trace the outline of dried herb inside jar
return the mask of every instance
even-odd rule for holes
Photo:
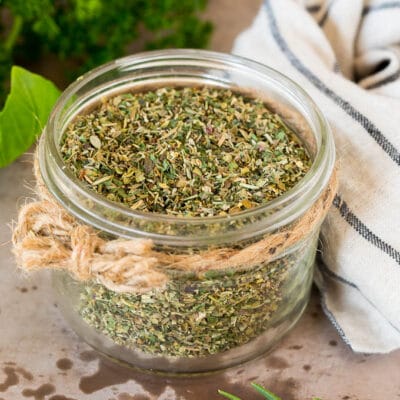
[[[84,286],[80,300],[80,314],[86,322],[122,346],[149,354],[171,357],[202,357],[226,351],[245,344],[286,321],[290,325],[294,299],[304,299],[309,288],[308,282],[312,277],[310,266],[315,253],[315,246],[305,246],[295,252],[280,259],[249,270],[233,271],[209,271],[201,277],[189,274],[174,276],[163,290],[154,290],[144,294],[117,293],[95,283]],[[300,306],[304,307],[304,302],[300,300]]]
[[[101,103],[89,112],[77,116],[64,133],[61,143],[61,152],[67,166],[91,188],[111,200],[125,205],[135,210],[183,216],[222,216],[239,212],[265,203],[279,196],[294,186],[310,168],[311,160],[305,148],[293,131],[283,122],[279,115],[270,111],[262,101],[225,89],[188,87],[184,88],[163,88],[142,93],[126,93],[103,99]]]
[[[262,333],[267,327],[282,298],[281,290],[290,263],[289,258],[254,270],[243,272],[221,273],[209,272],[202,280],[191,277],[184,279],[174,279],[169,282],[166,289],[161,291],[154,291],[141,295],[117,293],[97,284],[87,286],[81,296],[82,305],[81,314],[85,321],[111,338],[115,343],[133,349],[139,349],[145,353],[187,357],[204,356],[228,350],[245,343]]]
[[[94,190],[108,199],[136,210],[188,217],[226,216],[267,203],[293,187],[309,171],[311,160],[306,149],[294,132],[260,100],[224,89],[187,87],[183,88],[161,88],[153,91],[125,93],[105,98],[88,112],[80,114],[70,124],[61,139],[61,150],[65,163],[76,176]],[[295,254],[245,271],[210,271],[201,275],[174,275],[163,290],[154,290],[144,294],[116,293],[97,283],[86,284],[81,294],[80,313],[86,322],[112,339],[115,343],[151,354],[188,357],[204,356],[225,351],[246,343],[261,334],[279,317],[286,282],[294,280],[290,276],[299,266],[299,255]]]

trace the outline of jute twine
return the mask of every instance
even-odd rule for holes
[[[14,253],[19,267],[26,271],[31,271],[43,269],[66,270],[78,281],[94,280],[116,292],[143,293],[152,289],[164,287],[169,279],[164,270],[170,269],[203,273],[211,269],[215,270],[249,268],[268,262],[305,237],[317,228],[324,218],[332,203],[337,187],[337,175],[335,170],[325,190],[309,210],[294,223],[242,249],[225,248],[206,250],[196,254],[172,254],[154,250],[154,244],[152,240],[138,238],[132,239],[118,239],[108,240],[101,237],[99,231],[90,226],[81,223],[61,206],[48,191],[41,178],[36,156],[35,164],[36,192],[38,200],[26,204],[21,207],[13,233]]]

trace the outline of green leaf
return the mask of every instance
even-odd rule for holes
[[[240,398],[224,391],[220,390],[218,390],[218,393],[223,396],[229,399],[230,400],[241,400]]]
[[[265,399],[270,400],[282,400],[282,399],[260,385],[256,383],[251,383],[251,386],[255,389],[262,395],[263,395]],[[224,391],[218,389],[218,393],[223,396],[231,400],[241,400],[240,398]],[[322,399],[314,397],[312,400],[322,400]]]
[[[0,167],[6,166],[27,150],[31,146],[42,131],[46,123],[51,110],[60,93],[59,89],[50,81],[36,74],[30,72],[20,67],[13,66],[11,72],[11,90],[8,96],[4,107],[0,114]]]
[[[268,400],[282,400],[282,399],[266,389],[260,385],[259,385],[255,383],[251,383],[251,386],[255,389],[261,394]]]

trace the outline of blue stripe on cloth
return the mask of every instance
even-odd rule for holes
[[[369,6],[365,6],[362,11],[362,15],[363,17],[371,13],[378,11],[387,10],[400,9],[400,1],[390,1],[388,2]],[[331,8],[335,0],[332,0],[327,6],[325,11],[318,23],[322,28],[328,19]],[[307,12],[314,13],[320,11],[321,6],[317,7],[307,7]]]
[[[333,279],[359,290],[358,286],[352,282],[342,277],[336,273],[330,270],[322,260],[321,261],[317,263],[319,269],[323,275],[326,275]]]
[[[340,74],[342,73],[340,65],[338,62],[339,61],[335,61],[333,68],[333,72],[338,73],[336,74]]]
[[[367,6],[363,8],[362,15],[364,16],[373,12],[385,10],[390,10],[398,8],[400,8],[400,1],[390,1],[388,2],[382,3],[380,4]]]
[[[295,56],[280,32],[269,0],[265,0],[265,5],[268,16],[269,26],[274,39],[284,55],[288,58],[289,62],[313,84],[321,91],[330,98],[363,127],[376,141],[387,154],[400,166],[400,155],[397,150],[368,118],[355,109],[351,104],[343,99],[329,88]],[[400,253],[390,245],[381,239],[368,228],[349,208],[346,202],[337,195],[334,200],[334,204],[338,209],[340,214],[349,225],[365,239],[400,264]]]
[[[400,78],[400,70],[397,70],[397,71],[383,79],[365,87],[365,89],[369,90],[378,88],[387,84],[394,82],[398,79]]]
[[[367,298],[364,296],[358,286],[330,270],[321,260],[317,265],[321,273],[329,278],[351,287],[359,292],[362,297],[375,309],[380,313],[379,309]],[[400,329],[395,326],[391,321],[383,317],[390,325],[394,330],[400,333]],[[320,288],[321,293],[326,296],[327,291],[326,287],[326,283],[323,283],[324,286]],[[325,303],[327,313],[328,312],[331,313],[328,309]],[[337,323],[336,319],[335,321],[336,325]]]
[[[288,46],[280,32],[269,0],[265,0],[264,4],[267,12],[270,29],[274,39],[281,50],[285,55],[293,66],[301,73],[318,89],[322,92],[334,102],[354,120],[361,125],[395,163],[400,166],[400,153],[395,147],[384,135],[375,124],[348,102],[337,94],[327,86],[310,70],[299,60]]]
[[[342,339],[350,348],[351,344],[345,333],[340,325],[337,321],[333,313],[331,312],[326,303],[326,297],[327,293],[325,288],[320,288],[321,294],[322,294],[321,299],[321,306],[324,313],[335,328]]]
[[[340,214],[351,227],[355,230],[365,239],[379,249],[388,255],[393,259],[400,265],[400,252],[384,241],[375,234],[353,213],[349,208],[346,202],[338,195],[336,195],[333,202],[334,205],[338,210]]]

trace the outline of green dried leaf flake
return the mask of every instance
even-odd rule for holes
[[[145,294],[116,293],[99,284],[86,284],[81,292],[80,305],[80,314],[87,323],[109,337],[116,343],[129,348],[138,349],[149,354],[160,354],[183,357],[196,357],[219,353],[244,344],[256,337],[267,329],[271,319],[279,308],[282,300],[282,288],[296,259],[288,257],[248,271],[209,271],[198,277],[189,276],[172,279],[164,290],[155,290]]]
[[[146,92],[124,93],[105,99],[88,113],[78,115],[63,134],[61,148],[65,162],[76,176],[88,183],[90,188],[110,199],[137,210],[187,216],[208,216],[233,214],[265,203],[279,196],[294,186],[309,171],[311,160],[306,149],[293,131],[260,100],[224,89],[207,87],[199,88],[187,87],[183,88],[163,88]],[[114,178],[106,185],[95,184],[111,174]]]

